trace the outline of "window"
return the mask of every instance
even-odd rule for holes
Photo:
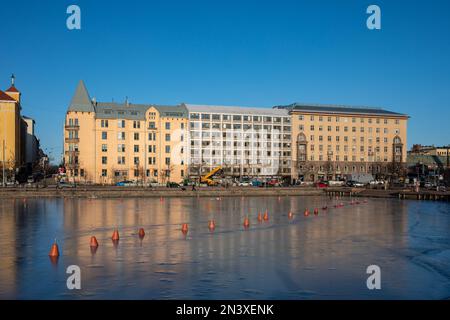
[[[138,129],[140,128],[140,121],[135,121],[137,120],[133,121],[133,128]]]
[[[165,137],[165,141],[170,141],[171,137],[170,139],[170,134],[166,134]]]
[[[303,115],[299,115],[299,120],[302,121],[304,120],[304,116]]]
[[[118,164],[121,165],[125,164],[125,157],[123,156],[119,156],[118,159]]]
[[[300,131],[304,131],[304,125],[299,125],[299,129]]]
[[[165,153],[170,153],[170,145],[166,145],[165,148]]]
[[[134,152],[137,153],[139,152],[139,145],[134,145]]]
[[[108,157],[104,156],[102,158],[102,164],[105,165],[107,164],[107,158]]]
[[[165,163],[166,165],[170,165],[170,157],[166,157],[165,159]]]
[[[148,140],[151,141],[156,141],[156,133],[149,133],[148,136]]]
[[[311,131],[314,131],[314,125],[311,125],[310,128]]]
[[[101,127],[103,128],[107,128],[108,126],[108,120],[101,120]]]
[[[125,132],[118,132],[118,140],[125,140]]]
[[[102,140],[107,140],[107,132],[104,132],[103,130],[102,135]]]
[[[101,148],[102,152],[107,152],[107,144],[102,144],[102,150]]]
[[[118,128],[125,128],[125,120],[118,120]]]
[[[125,144],[118,144],[118,148],[117,151],[120,152],[125,152]]]
[[[181,123],[180,126],[181,129],[184,129],[184,123]]]
[[[155,165],[156,163],[156,157],[149,157],[148,160],[148,164],[151,165]]]
[[[165,128],[166,130],[170,130],[171,125],[170,122],[166,122],[165,124]]]
[[[140,133],[136,132],[134,134],[134,140],[139,140],[139,134]]]
[[[102,177],[107,177],[107,170],[106,169],[102,169]]]
[[[156,125],[155,122],[149,122],[148,128],[151,129],[156,129]]]
[[[134,157],[134,165],[139,165],[139,157]]]

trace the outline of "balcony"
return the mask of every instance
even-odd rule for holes
[[[68,143],[79,143],[79,138],[65,138],[65,142]]]
[[[65,125],[65,129],[72,130],[79,130],[80,126],[79,128],[79,125],[67,124],[69,125]]]
[[[72,156],[77,156],[79,155],[79,151],[70,150],[66,150],[65,153],[65,155]]]

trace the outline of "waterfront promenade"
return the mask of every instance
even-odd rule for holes
[[[380,198],[392,198],[426,200],[439,200],[450,201],[450,192],[441,192],[426,190],[422,190],[418,193],[412,191],[408,189],[374,189],[342,187],[326,188],[300,187],[276,187],[268,188],[246,187],[231,187],[227,188],[219,187],[196,187],[195,191],[190,187],[182,188],[174,188],[158,187],[154,188],[146,187],[89,186],[80,185],[75,188],[58,189],[54,186],[50,186],[45,188],[0,188],[0,199],[17,198],[50,198],[54,197],[71,198],[154,198],[177,197],[225,197],[248,196],[259,196],[263,197],[272,196],[312,196],[325,195],[330,197],[343,196]]]

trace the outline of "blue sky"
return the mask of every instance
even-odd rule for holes
[[[61,152],[64,115],[79,79],[84,79],[91,96],[100,101],[124,101],[127,95],[132,103],[176,104],[180,102],[267,107],[295,102],[377,106],[411,115],[407,144],[447,144],[450,131],[450,1],[363,1],[359,0],[333,1],[266,1],[240,0],[214,1],[210,0],[158,1],[79,1],[47,0],[43,1],[9,1],[1,4],[0,19],[0,89],[8,88],[10,73],[16,73],[16,84],[23,94],[23,113],[36,119],[38,132],[42,145],[58,160]],[[371,4],[380,5],[382,13],[382,31],[371,31],[366,28],[366,8]],[[82,30],[70,32],[66,27],[66,8],[71,4],[80,5],[82,15]]]

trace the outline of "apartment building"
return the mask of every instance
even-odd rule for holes
[[[428,146],[424,146],[416,144],[415,144],[409,152],[409,154],[413,155],[417,155],[436,156],[445,157],[450,155],[450,145],[448,146],[433,146],[435,145]]]
[[[5,179],[9,180],[13,180],[20,177],[25,178],[32,173],[33,165],[38,161],[41,153],[39,142],[35,134],[35,121],[28,117],[22,115],[21,92],[16,88],[14,75],[11,75],[11,86],[5,91],[0,90],[0,169],[0,174],[3,175],[3,166],[5,169]]]
[[[185,104],[189,114],[189,152],[190,157],[189,174],[193,177],[198,177],[216,167],[221,166],[225,176],[234,177],[291,177],[291,118],[287,110],[280,109],[239,107]]]
[[[288,110],[291,116],[292,128],[292,179],[305,181],[334,180],[342,178],[349,174],[369,173],[375,175],[397,172],[403,168],[406,162],[407,124],[408,115],[377,108],[353,107],[326,105],[293,104],[286,106],[278,106],[274,108]]]
[[[65,166],[69,179],[77,182],[111,184],[125,180],[132,180],[144,183],[154,183],[181,182],[186,175],[187,163],[186,149],[187,141],[187,109],[182,106],[171,106],[132,104],[128,102],[120,103],[98,102],[90,98],[84,83],[80,81],[66,114],[64,136]]]
[[[90,98],[82,80],[77,88],[66,115],[64,148],[66,169],[73,180],[109,184],[124,180],[137,180],[143,182],[180,182],[186,178],[197,179],[216,168],[221,167],[224,176],[231,178],[281,178],[292,182],[342,179],[351,174],[369,173],[375,175],[399,173],[406,163],[407,115],[377,108],[300,104],[262,108],[184,104],[173,106],[142,104],[98,102]]]

